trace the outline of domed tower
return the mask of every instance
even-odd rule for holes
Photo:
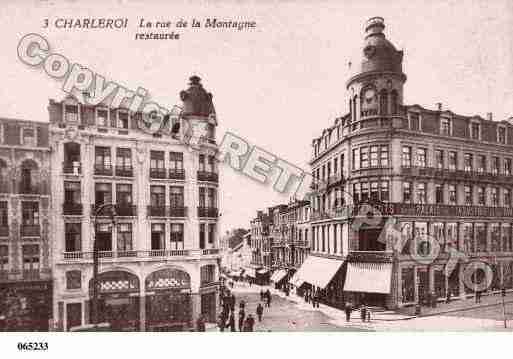
[[[393,44],[387,40],[383,31],[385,27],[384,19],[380,17],[373,17],[367,21],[365,28],[365,38],[363,46],[362,60],[356,74],[347,81],[348,101],[353,125],[366,118],[377,117],[381,118],[399,115],[403,99],[403,86],[406,80],[406,76],[402,70],[403,52],[397,50]]]
[[[196,124],[199,122],[206,122],[205,133],[201,134],[194,133],[193,136],[201,135],[207,139],[211,143],[215,143],[215,128],[217,125],[216,114],[212,100],[213,96],[203,88],[200,77],[196,76],[189,77],[190,82],[188,89],[180,92],[180,96],[183,103],[183,108],[181,117],[189,123],[188,128],[194,128],[196,131]],[[203,126],[199,126],[200,129]]]

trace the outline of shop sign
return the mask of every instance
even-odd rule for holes
[[[186,289],[190,288],[190,276],[186,272],[176,269],[164,269],[152,273],[147,277],[146,282],[146,290],[169,289]]]

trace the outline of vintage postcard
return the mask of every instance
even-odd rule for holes
[[[512,331],[513,312],[513,2],[509,1],[277,1],[110,1],[3,1],[0,7],[3,85],[0,89],[0,332],[217,332],[268,332]],[[17,345],[17,351],[48,351],[48,341],[34,341],[29,333]]]

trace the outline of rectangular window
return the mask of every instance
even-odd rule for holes
[[[132,239],[132,224],[130,223],[120,223],[119,225],[118,223],[117,244],[117,250],[122,252],[125,251],[129,251],[133,250]]]
[[[211,223],[212,224],[208,224],[208,243],[210,244],[214,244],[215,240],[215,224]]]
[[[418,113],[413,112],[411,113],[410,114],[410,126],[411,130],[415,131],[419,131],[420,129],[420,117]]]
[[[163,169],[165,168],[164,163],[164,152],[162,151],[150,151],[150,168],[153,169]]]
[[[202,222],[199,226],[199,241],[200,249],[204,249],[205,247],[205,239],[206,235],[205,230],[205,224],[203,223]]]
[[[179,152],[170,152],[170,169],[174,171],[182,171],[184,167],[183,166],[183,153]]]
[[[449,169],[452,170],[456,170],[457,168],[457,152],[453,151],[450,151],[449,154]]]
[[[78,117],[78,106],[76,105],[65,105],[65,119],[66,121],[77,122],[79,118]]]
[[[96,233],[95,233],[97,244],[99,251],[104,252],[112,252],[112,228],[110,224],[106,223],[98,223],[96,226]]]
[[[65,223],[65,252],[77,252],[81,251],[81,223]]]
[[[361,199],[364,203],[365,202],[369,200],[369,185],[367,182],[363,182],[362,184],[361,182]]]
[[[352,166],[353,170],[358,170],[360,167],[360,163],[359,150],[357,149],[353,149],[352,152]]]
[[[119,205],[131,205],[132,203],[132,185],[128,184],[119,184],[119,182],[116,186],[116,203]]]
[[[473,204],[472,191],[472,186],[466,185],[465,187],[464,185],[464,189],[465,203],[467,205],[471,205]]]
[[[95,186],[95,202],[96,206],[98,206],[102,204],[108,204],[112,203],[112,185],[109,183],[96,183]]]
[[[412,162],[411,159],[411,151],[412,151],[410,146],[403,146],[402,149],[402,166],[405,167],[411,167]]]
[[[170,206],[173,208],[183,208],[184,206],[184,187],[180,186],[171,186],[170,189]]]
[[[416,160],[416,166],[420,167],[424,167],[423,168],[427,166],[427,149],[423,148],[417,148],[416,153],[417,153]]]
[[[412,201],[412,188],[411,182],[403,182],[403,201],[407,203],[413,202]]]
[[[485,171],[486,173],[486,156],[484,155],[479,155],[478,158],[478,172],[484,173]]]
[[[360,168],[368,168],[369,166],[369,151],[368,153],[369,148],[367,147],[363,147],[361,148],[360,149]]]
[[[201,154],[198,156],[199,160],[199,171],[206,171],[205,156],[206,155]]]
[[[23,201],[22,204],[22,224],[30,226],[39,225],[39,203],[37,202],[27,202]]]
[[[509,189],[504,189],[503,196],[503,198],[504,202],[503,207],[510,207],[511,205],[511,190]]]
[[[124,111],[119,111],[118,109],[117,113],[118,119],[117,127],[121,129],[128,129],[129,127],[129,116],[128,112]]]
[[[510,224],[502,224],[502,247],[504,252],[511,252],[513,248],[512,247],[512,243],[511,228]]]
[[[456,185],[451,184],[448,186],[449,204],[454,205],[458,204],[457,203],[457,194]]]
[[[381,201],[386,202],[390,201],[389,200],[389,182],[387,181],[381,181]]]
[[[447,136],[451,135],[451,126],[450,119],[442,118],[440,121],[440,134],[443,135]]]
[[[165,225],[162,223],[155,223],[151,225],[151,250],[165,250]]]
[[[445,252],[445,247],[446,243],[445,238],[445,232],[444,223],[433,223],[433,232],[432,234],[437,243],[440,245],[440,250],[441,252]]]
[[[435,150],[435,165],[437,169],[443,169],[444,167],[444,151],[442,150]]]
[[[478,205],[485,205],[485,191],[484,187],[477,187],[477,193]]]
[[[199,207],[206,207],[206,188],[202,187],[200,187],[199,190]]]
[[[382,145],[384,146],[380,146],[380,166],[383,167],[388,167],[389,163],[389,157],[388,146],[386,145]]]
[[[500,224],[498,223],[494,223],[492,224],[491,225],[491,251],[494,252],[500,252],[501,250],[500,226]]]
[[[132,168],[131,149],[129,148],[117,148],[116,151],[116,163],[117,169],[127,170],[131,170]]]
[[[360,202],[361,196],[361,188],[360,183],[356,183],[354,184],[353,185],[353,199],[355,203],[356,203]]]
[[[108,127],[109,125],[108,113],[108,109],[96,109],[96,112],[97,126],[102,127]]]
[[[427,203],[426,194],[426,184],[424,183],[417,183],[416,186],[417,203]]]
[[[95,169],[100,171],[105,170],[107,171],[111,170],[112,166],[111,159],[111,152],[109,147],[95,147]]]
[[[492,173],[496,175],[499,174],[500,166],[500,161],[499,157],[492,157]]]
[[[173,249],[177,250],[184,249],[184,227],[183,223],[172,223],[171,226],[170,238],[172,250]]]
[[[213,188],[208,188],[208,198],[207,207],[212,208],[217,208],[216,203],[217,205],[216,198],[217,197],[216,194],[217,194],[215,189]]]
[[[464,170],[467,171],[472,171],[473,169],[473,155],[468,153],[465,153],[464,156]]]
[[[40,252],[39,245],[34,245],[22,245],[23,269],[24,277],[37,277],[39,272],[40,264]]]
[[[165,187],[163,186],[151,186],[150,189],[150,202],[151,206],[160,207],[166,206],[165,205]]]
[[[473,253],[475,252],[474,231],[473,224],[471,223],[464,223],[463,226],[463,237],[464,249],[466,253]]]
[[[435,202],[438,204],[442,204],[443,202],[443,184],[437,184],[439,183],[435,184]]]
[[[502,127],[498,127],[498,142],[502,144],[506,144],[506,128],[501,126]]]
[[[507,158],[503,160],[504,169],[504,173],[503,174],[507,176],[510,176],[512,172],[512,162],[511,158]]]
[[[471,123],[471,138],[475,140],[479,140],[480,138],[480,125],[481,124],[473,122],[475,123]]]
[[[8,227],[8,203],[7,201],[4,201],[0,202],[0,227]]]
[[[373,202],[377,202],[379,199],[379,182],[375,181],[370,183],[370,200]]]
[[[499,205],[499,201],[498,188],[496,187],[492,187],[491,190],[491,202],[492,206],[496,207]]]
[[[9,247],[6,245],[0,245],[0,279],[2,276],[2,272],[4,272],[8,270],[9,258]]]
[[[378,167],[378,161],[379,147],[377,146],[371,146],[370,149],[370,166],[373,167]]]
[[[486,226],[486,225],[482,223],[477,223],[475,226],[476,233],[477,247],[477,251],[480,252],[486,252],[487,250]]]

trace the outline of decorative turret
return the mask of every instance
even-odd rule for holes
[[[215,111],[212,99],[212,94],[206,91],[202,86],[200,77],[196,76],[190,77],[189,89],[180,92],[180,96],[183,103],[183,107],[182,116],[185,118],[192,116],[203,117],[215,117]]]

